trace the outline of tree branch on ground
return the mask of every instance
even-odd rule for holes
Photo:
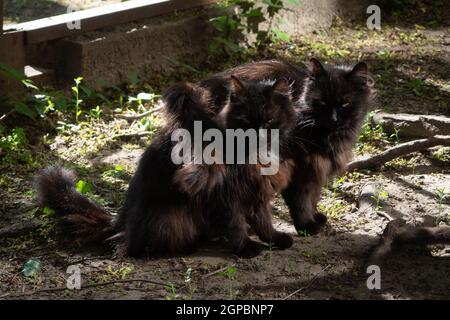
[[[0,238],[15,237],[31,232],[35,230],[43,224],[40,221],[36,220],[28,220],[26,221],[22,221],[11,225],[0,229]]]
[[[448,136],[435,136],[430,138],[424,139],[415,140],[403,143],[388,149],[381,153],[364,159],[357,160],[350,162],[347,166],[347,171],[351,171],[365,169],[372,169],[377,168],[381,166],[387,162],[399,157],[408,155],[408,154],[425,150],[432,147],[439,146],[450,146],[450,135]]]
[[[156,113],[158,113],[165,107],[161,106],[160,106],[153,109],[147,111],[140,114],[116,114],[115,117],[117,118],[124,119],[129,121],[138,120],[143,118],[147,116]]]

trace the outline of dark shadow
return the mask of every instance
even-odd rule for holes
[[[67,13],[67,7],[63,6],[59,4],[55,1],[47,0],[4,0],[4,24],[18,23],[25,22],[38,19],[45,18],[56,15]]]

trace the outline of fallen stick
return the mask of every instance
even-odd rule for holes
[[[351,171],[363,169],[376,168],[381,166],[387,162],[396,158],[407,155],[411,153],[425,150],[432,147],[441,145],[444,146],[450,146],[450,136],[435,136],[430,138],[415,140],[403,143],[388,149],[381,153],[371,157],[363,159],[350,162],[347,166],[347,171]]]
[[[153,109],[147,111],[140,114],[117,114],[114,116],[121,119],[130,120],[137,120],[145,117],[151,114],[157,113],[161,111],[164,107],[165,106],[160,106]]]
[[[0,238],[15,237],[15,236],[22,235],[35,230],[43,224],[40,221],[36,220],[28,220],[26,221],[22,221],[0,229]]]
[[[130,133],[118,134],[112,137],[115,138],[138,138],[145,137],[149,136],[153,134],[153,132],[147,131],[142,131],[138,132],[134,132]]]
[[[282,300],[286,300],[300,292],[310,287],[318,277],[318,276],[326,270],[331,266],[329,263],[328,265],[315,274],[314,276],[308,284],[309,285],[307,285],[296,290],[287,296],[282,299]]]
[[[68,290],[77,291],[90,288],[94,288],[108,285],[124,283],[129,283],[138,282],[149,283],[166,287],[168,283],[165,283],[153,280],[145,279],[127,279],[129,280],[123,279],[125,280],[117,280],[109,281],[98,283],[89,284],[81,286],[80,289],[68,289],[67,286],[58,287],[50,288],[44,288],[33,291],[29,291],[21,293],[13,294],[7,294],[0,297],[0,298],[11,297],[18,297],[32,295],[37,293],[50,292],[56,292]]]

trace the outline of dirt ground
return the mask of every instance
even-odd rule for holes
[[[82,180],[91,182],[93,190],[88,194],[114,214],[119,210],[129,181],[142,151],[149,142],[149,138],[126,137],[122,134],[142,130],[156,130],[161,121],[156,115],[135,122],[105,116],[99,119],[87,121],[31,140],[29,147],[33,164],[8,164],[2,161],[0,220],[0,228],[16,224],[36,223],[40,225],[19,236],[0,239],[0,298],[9,299],[285,299],[450,299],[450,246],[438,246],[401,252],[390,259],[381,269],[381,290],[369,290],[365,284],[368,277],[363,267],[372,246],[376,244],[387,222],[386,214],[394,218],[403,218],[410,223],[419,223],[426,215],[448,223],[450,216],[450,198],[438,195],[450,192],[450,148],[440,148],[391,161],[379,170],[348,173],[332,182],[324,190],[319,209],[329,216],[329,224],[319,235],[305,237],[295,236],[294,246],[286,251],[267,250],[255,259],[241,259],[231,255],[218,242],[211,242],[194,255],[159,259],[122,259],[109,252],[80,251],[76,244],[62,245],[55,240],[53,223],[35,207],[32,178],[36,170],[49,164],[60,163],[75,169]],[[363,59],[368,62],[375,79],[378,95],[375,108],[387,111],[447,115],[450,108],[450,20],[439,20],[444,9],[438,7],[432,12],[395,14],[387,18],[380,31],[368,31],[362,21],[345,22],[337,19],[332,28],[293,40],[292,44],[278,44],[264,51],[250,53],[244,60],[259,59],[274,55],[299,63],[314,55],[332,64]],[[382,129],[366,127],[355,149],[356,156],[360,157],[379,152],[404,140],[384,133]],[[379,211],[360,212],[357,205],[360,192],[368,184],[375,184],[387,193]],[[276,227],[296,235],[283,201],[278,197],[273,206]],[[65,290],[68,265],[79,265],[82,277],[82,290]],[[43,268],[33,277],[25,277],[21,271],[28,259],[38,260]],[[143,88],[155,88],[154,84],[144,84]],[[169,84],[178,79],[166,79]]]

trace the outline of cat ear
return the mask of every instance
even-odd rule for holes
[[[243,84],[238,78],[233,75],[232,74],[230,78],[231,86],[231,91],[234,93],[238,93],[242,92],[246,90],[244,85]]]
[[[308,69],[310,73],[314,76],[317,76],[324,72],[325,70],[320,61],[315,58],[311,58],[308,65]]]
[[[290,89],[290,85],[287,79],[284,78],[280,78],[273,83],[272,88],[272,94],[278,94],[285,95],[289,93]]]
[[[349,76],[362,77],[367,77],[368,75],[368,67],[367,63],[363,62],[358,62],[349,73]]]

